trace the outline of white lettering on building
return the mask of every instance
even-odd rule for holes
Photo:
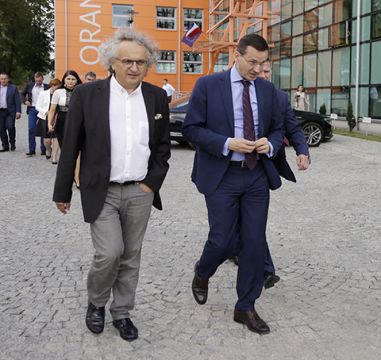
[[[81,44],[80,55],[80,60],[84,63],[88,65],[93,65],[99,62],[99,51],[98,47],[93,43],[100,43],[101,41],[97,36],[101,31],[101,26],[97,22],[96,16],[101,14],[101,4],[94,4],[95,0],[85,0],[81,2],[80,7],[85,8],[89,8],[93,10],[86,13],[80,16],[81,25],[83,25],[83,29],[82,27],[79,34],[79,40]],[[94,10],[94,8],[99,10]]]

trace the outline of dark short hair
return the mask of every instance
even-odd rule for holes
[[[91,71],[90,71],[85,74],[85,78],[89,76],[89,77],[94,78],[96,78],[96,73],[95,73]]]
[[[44,77],[44,75],[40,72],[35,72],[34,77]]]
[[[77,72],[73,70],[67,70],[64,74],[62,78],[61,85],[61,87],[64,87],[65,85],[65,79],[70,75],[75,77],[77,81],[77,83],[76,85],[82,84],[82,82]]]
[[[168,79],[164,78],[163,80],[168,82]]]
[[[237,51],[241,54],[245,54],[246,50],[247,47],[250,46],[254,48],[258,51],[268,51],[269,47],[267,42],[262,36],[252,33],[253,34],[248,34],[242,37],[239,41],[237,47]]]

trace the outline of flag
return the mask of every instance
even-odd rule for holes
[[[187,31],[182,40],[182,41],[190,47],[192,47],[195,42],[201,34],[202,32],[201,28],[195,23],[193,23],[192,27]]]

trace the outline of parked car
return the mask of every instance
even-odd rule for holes
[[[321,145],[320,143],[331,139],[333,135],[332,131],[331,120],[329,116],[324,115],[311,112],[294,110],[295,118],[297,119],[301,126],[305,135],[308,145],[312,147]],[[193,148],[194,148],[193,144],[186,141],[182,135],[181,131],[182,125],[184,121],[188,106],[188,101],[170,109],[170,127],[171,139],[181,144],[187,144]]]

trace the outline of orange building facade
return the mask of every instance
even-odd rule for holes
[[[197,53],[181,42],[186,30],[196,22],[203,30],[208,29],[209,5],[209,0],[117,0],[55,0],[55,46],[56,50],[55,67],[56,76],[60,78],[67,69],[72,69],[78,72],[81,78],[89,71],[94,71],[99,79],[107,76],[107,71],[100,62],[98,46],[120,28],[131,27],[146,34],[156,41],[159,47],[158,64],[150,69],[146,80],[161,87],[164,77],[180,92],[188,92],[192,90],[194,84],[198,77],[207,73],[209,66],[209,52]]]

